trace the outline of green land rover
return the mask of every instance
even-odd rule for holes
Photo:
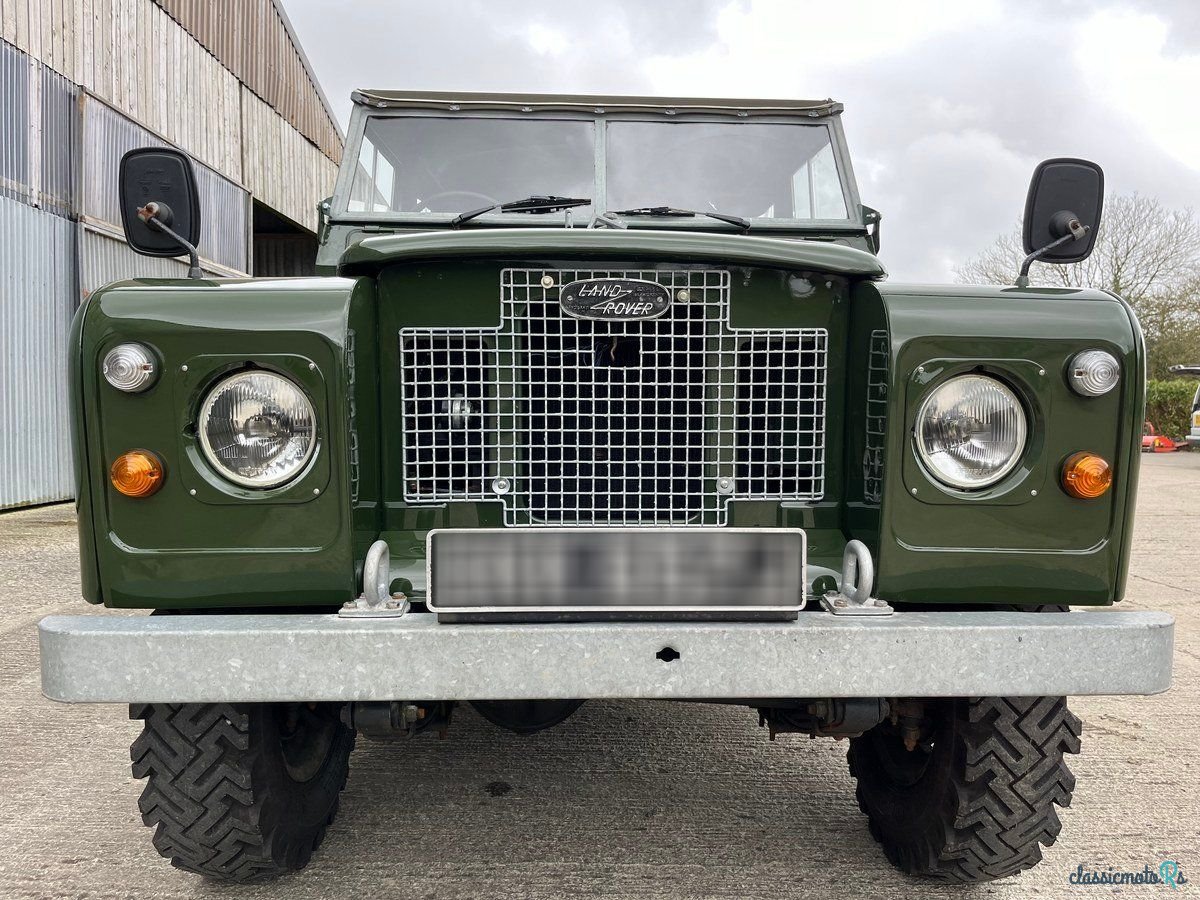
[[[1120,602],[1127,577],[1143,411],[1145,353],[1137,321],[1123,299],[1099,290],[1030,287],[1029,263],[1086,258],[1102,211],[1103,173],[1085,160],[1051,159],[1036,168],[1025,210],[1026,262],[1013,287],[892,284],[879,260],[880,215],[860,201],[835,102],[358,92],[335,196],[320,204],[319,278],[208,279],[195,251],[201,215],[188,159],[169,149],[134,150],[121,162],[120,183],[126,237],[141,253],[191,257],[189,279],[120,281],[92,294],[74,319],[70,373],[83,590],[87,602],[155,614],[54,616],[40,623],[43,691],[56,701],[128,703],[145,728],[132,747],[134,775],[148,779],[139,806],[160,853],[182,868],[220,879],[253,880],[304,867],[334,816],[356,735],[394,739],[446,732],[457,703],[470,703],[492,723],[524,734],[560,723],[590,697],[722,702],[751,709],[770,732],[846,739],[860,808],[887,857],[902,870],[967,883],[1007,876],[1037,863],[1075,786],[1063,756],[1080,750],[1080,721],[1067,709],[1067,695],[1159,693],[1170,684],[1173,619],[1159,612],[1068,611]]]

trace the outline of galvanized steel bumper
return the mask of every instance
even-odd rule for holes
[[[438,624],[432,614],[409,614],[395,619],[341,619],[331,615],[51,616],[39,623],[43,692],[51,699],[70,702],[216,702],[589,698],[725,699],[813,697],[1148,694],[1164,691],[1170,684],[1174,620],[1168,613],[1097,611],[1066,613],[972,612],[902,612],[890,617],[844,618],[813,612],[787,623]],[[679,655],[668,662],[659,655],[668,646]]]

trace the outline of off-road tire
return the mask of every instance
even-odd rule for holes
[[[933,749],[906,751],[894,725],[886,721],[850,743],[848,758],[851,774],[857,779],[856,796],[874,838],[881,844],[889,861],[906,873],[965,883],[978,883],[1012,875],[1037,864],[1042,858],[1040,845],[1051,846],[1062,827],[1054,805],[1069,806],[1075,780],[1064,760],[1064,753],[1079,753],[1081,725],[1062,697],[961,699],[926,703]]]
[[[339,794],[346,780],[355,734],[338,720],[336,710],[326,705],[239,704],[131,705],[129,717],[144,720],[143,732],[131,746],[133,776],[149,779],[138,803],[144,823],[155,828],[153,846],[177,868],[221,880],[240,882],[260,881],[305,867],[336,813]]]

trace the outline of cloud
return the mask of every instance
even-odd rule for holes
[[[1125,4],[1116,6],[1117,9],[1138,11],[1156,17],[1167,25],[1166,41],[1164,48],[1171,53],[1193,53],[1200,49],[1200,5],[1194,0],[1128,0]]]
[[[320,0],[285,0],[288,12],[339,115],[347,115],[351,87],[814,98],[832,96],[846,103],[844,122],[864,201],[884,212],[883,257],[896,279],[946,281],[955,267],[1017,221],[1032,168],[1043,157],[1078,154],[1102,163],[1112,192],[1153,194],[1173,206],[1200,205],[1200,119],[1192,110],[1200,91],[1200,2],[1192,0],[1108,0],[1052,6],[1008,0],[950,4],[933,0],[848,0],[836,5],[774,0],[560,0],[552,5],[534,0],[445,0],[437,4],[358,1],[331,14]]]
[[[1081,27],[1076,53],[1079,69],[1088,71],[1100,91],[1109,98],[1114,108],[1137,116],[1151,138],[1179,161],[1200,173],[1200,117],[1195,114],[1196,88],[1200,86],[1200,46],[1186,51],[1168,40],[1172,31],[1169,21],[1151,15],[1106,10],[1094,16]]]

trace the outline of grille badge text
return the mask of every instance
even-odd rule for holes
[[[566,314],[576,318],[597,320],[630,321],[655,319],[665,314],[671,305],[670,289],[653,281],[633,279],[597,278],[571,282],[563,286],[560,293],[560,306]]]

